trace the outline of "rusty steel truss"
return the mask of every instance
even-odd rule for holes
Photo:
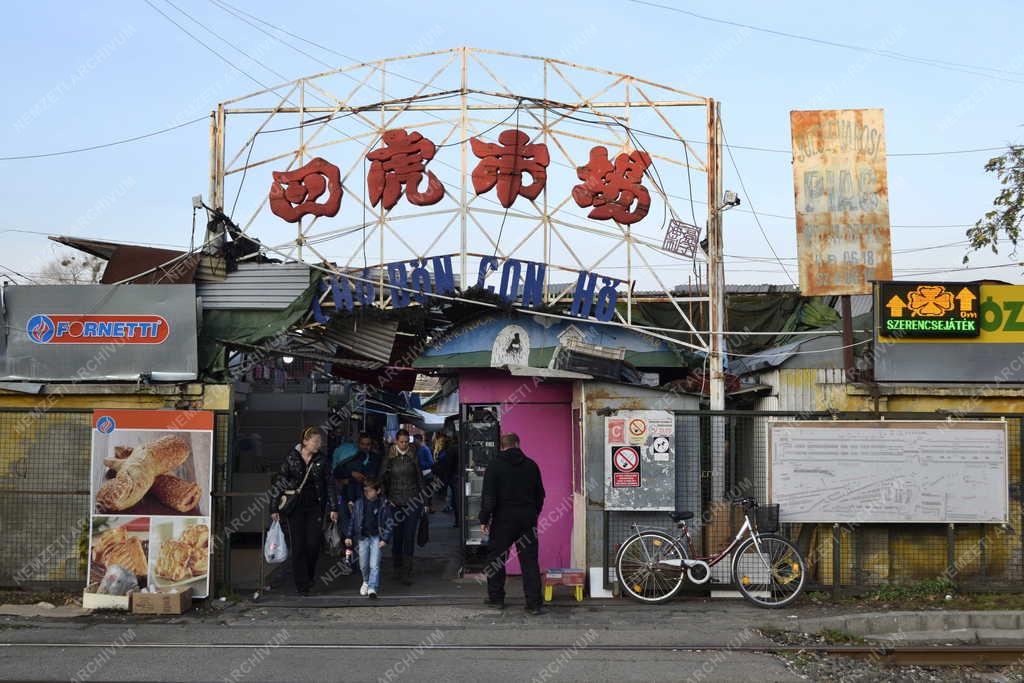
[[[353,276],[367,267],[379,278],[380,305],[385,305],[384,263],[454,253],[453,264],[462,284],[476,282],[472,261],[487,255],[548,263],[545,302],[554,306],[572,296],[575,273],[584,269],[624,281],[624,311],[616,314],[615,324],[710,354],[712,377],[721,375],[722,277],[720,212],[721,176],[719,105],[712,99],[634,76],[549,58],[463,47],[366,62],[308,76],[220,103],[212,114],[210,192],[214,208],[227,212],[242,229],[262,242],[267,253]],[[643,148],[653,162],[643,182],[653,198],[650,211],[644,221],[631,225],[588,219],[569,194],[590,146],[605,145],[611,155]],[[428,166],[445,184],[445,197],[434,206],[419,207],[403,201],[389,211],[371,205],[366,194],[366,154],[378,146],[384,131],[397,128],[420,132],[437,143],[437,153]],[[520,198],[507,210],[490,194],[477,195],[472,186],[470,138],[495,141],[501,131],[515,128],[549,147],[551,158],[546,189],[535,199]],[[340,213],[333,218],[313,217],[288,225],[269,213],[267,193],[272,171],[296,170],[315,157],[324,157],[341,168],[344,194]],[[691,264],[661,248],[667,220],[678,218],[699,225],[706,221],[707,257],[699,252]],[[635,289],[672,303],[684,324],[678,331],[633,324]],[[693,305],[709,304],[709,330],[698,330],[691,321]],[[673,293],[674,284],[701,284],[707,272],[708,296]],[[700,220],[694,204],[702,204]]]

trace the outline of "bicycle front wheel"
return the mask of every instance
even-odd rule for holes
[[[752,538],[748,539],[740,545],[734,553],[733,574],[736,585],[744,598],[758,606],[768,608],[779,608],[791,603],[801,592],[805,583],[805,563],[797,548],[787,540],[779,536],[763,534],[758,536],[759,551]]]
[[[617,573],[620,585],[625,593],[636,600],[649,603],[661,603],[669,600],[679,591],[684,579],[685,568],[683,561],[685,556],[681,548],[670,535],[655,531],[645,531],[628,539],[619,550],[616,562]]]

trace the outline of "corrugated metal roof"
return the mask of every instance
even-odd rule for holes
[[[851,295],[851,311],[853,318],[872,312],[873,300],[872,294],[863,294],[861,295]],[[841,297],[836,296],[833,308],[841,313]]]
[[[309,285],[309,267],[301,263],[241,263],[235,272],[228,274],[222,282],[197,282],[197,296],[202,297],[203,309],[248,309],[281,310],[290,305]]]
[[[725,290],[727,294],[761,294],[784,293],[794,293],[799,291],[795,285],[771,284],[727,284]],[[685,284],[673,286],[672,291],[673,296],[706,296],[708,291],[707,285]],[[633,296],[665,296],[664,290],[635,291]]]
[[[335,320],[328,326],[319,330],[317,334],[349,351],[383,363],[388,363],[391,357],[399,324],[398,319],[362,320],[352,319]]]

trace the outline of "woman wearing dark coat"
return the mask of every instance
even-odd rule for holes
[[[413,557],[419,521],[430,494],[426,486],[415,448],[411,445],[408,432],[404,429],[397,432],[396,438],[382,464],[380,476],[385,496],[392,507],[394,526],[392,553],[393,567],[401,583],[409,586],[412,582]]]
[[[309,427],[303,432],[301,440],[285,458],[281,465],[271,496],[271,518],[279,522],[281,515],[279,510],[280,492],[301,489],[297,503],[286,522],[295,583],[299,594],[308,595],[314,583],[316,566],[319,556],[324,514],[328,514],[331,521],[336,522],[338,518],[337,505],[338,493],[328,458],[321,452],[322,438],[319,428]]]

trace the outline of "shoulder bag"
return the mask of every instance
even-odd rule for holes
[[[281,514],[287,517],[293,513],[298,503],[299,497],[309,476],[310,473],[314,467],[314,462],[311,460],[310,464],[306,467],[306,472],[298,489],[287,489],[283,491],[279,499],[278,509]]]

